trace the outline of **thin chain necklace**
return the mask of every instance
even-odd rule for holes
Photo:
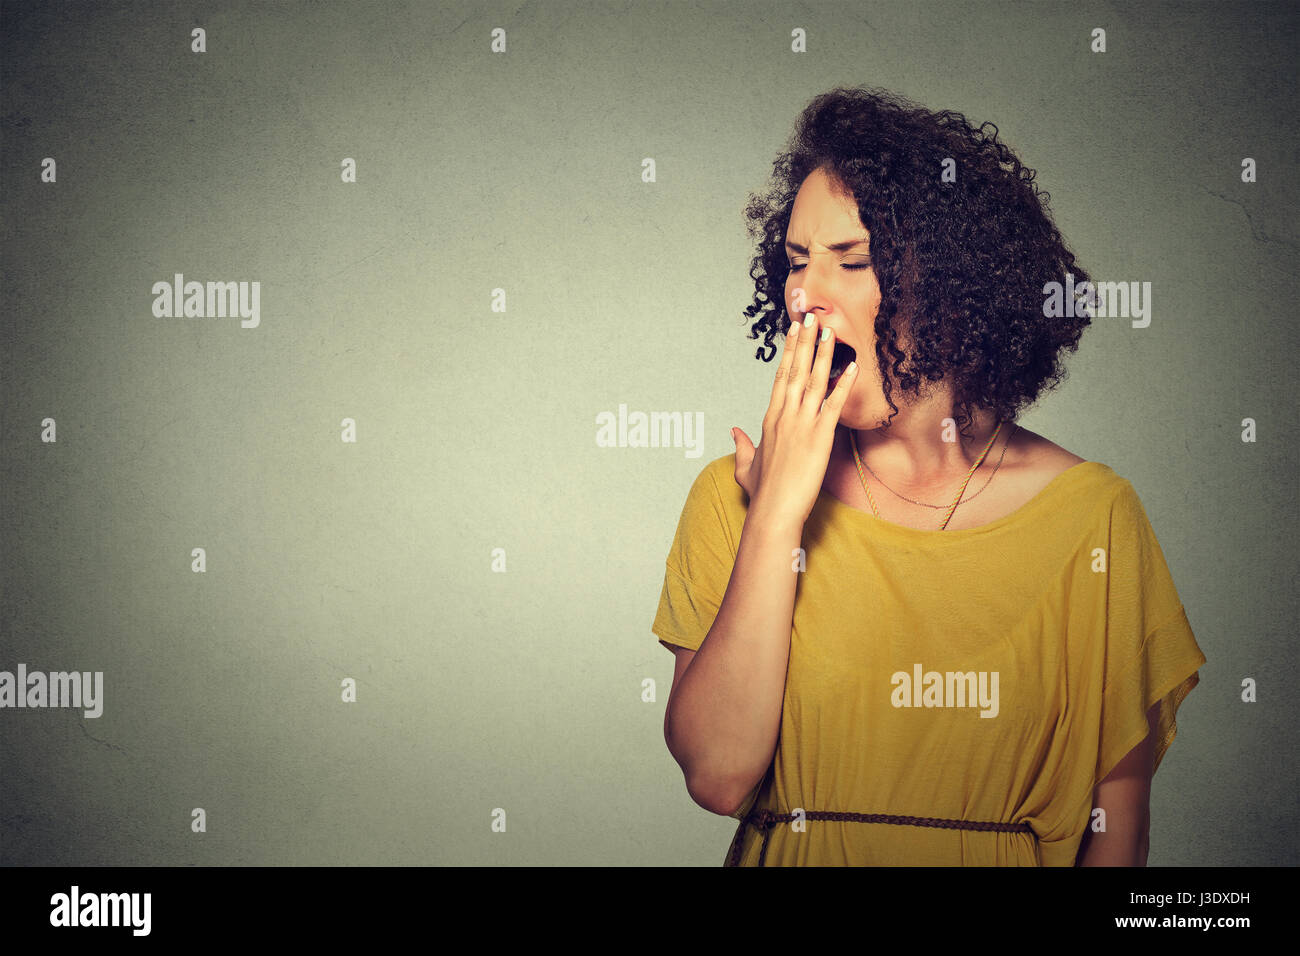
[[[941,509],[947,507],[943,505],[937,505],[920,502],[898,493],[888,486],[863,462],[862,463],[873,478],[897,497],[917,505],[935,509]],[[1012,435],[1004,445],[997,464],[979,491],[958,503],[966,503],[972,500],[985,490],[1000,467],[1010,443],[1014,435],[1014,430]],[[1016,430],[1020,427],[1017,423]]]
[[[985,458],[999,435],[1003,423],[999,423],[977,460],[971,468],[953,500],[947,507],[946,513],[939,530],[945,529],[955,509],[961,501],[961,497],[973,475]],[[863,471],[864,465],[858,451],[854,430],[850,427],[849,434],[855,461],[862,484],[876,518],[880,517],[879,510],[868,486]],[[986,488],[1001,464],[1010,443],[1009,439],[996,466],[983,487],[966,501],[971,500]],[[882,482],[880,483],[898,497],[926,507],[938,508],[943,506],[918,502],[899,494]],[[872,472],[874,479],[881,480]]]

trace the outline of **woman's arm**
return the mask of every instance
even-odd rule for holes
[[[746,516],[731,576],[714,623],[679,679],[676,675],[665,714],[665,736],[670,752],[683,769],[689,794],[701,807],[725,816],[735,812],[772,762],[779,735],[798,573],[792,568],[792,552],[801,545],[802,524],[768,523],[753,505]]]
[[[1158,702],[1147,713],[1148,735],[1130,751],[1095,788],[1092,806],[1105,810],[1106,832],[1091,831],[1091,816],[1076,859],[1076,866],[1146,866],[1149,847],[1149,798],[1153,767],[1154,740],[1159,706]]]

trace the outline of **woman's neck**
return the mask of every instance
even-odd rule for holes
[[[860,458],[883,483],[900,491],[938,489],[965,478],[988,446],[988,455],[996,455],[1009,439],[1010,424],[1004,425],[991,448],[989,442],[998,427],[991,412],[981,410],[975,413],[969,429],[970,437],[963,436],[952,422],[952,411],[900,411],[889,428],[855,429],[854,433]],[[852,450],[846,439],[844,445],[851,464]]]

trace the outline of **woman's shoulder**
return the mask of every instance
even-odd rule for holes
[[[1087,460],[1041,435],[1021,426],[1017,431],[1016,440],[1019,445],[1018,463],[1026,473],[1046,477],[1048,481],[1077,464],[1083,463]]]
[[[743,521],[744,512],[749,498],[735,480],[735,452],[709,461],[703,465],[694,476],[687,497],[687,506],[715,510],[719,508],[730,516],[739,514],[739,520]]]
[[[1015,437],[1022,442],[1015,469],[1024,492],[1030,495],[1037,494],[1060,479],[1089,480],[1099,495],[1107,496],[1123,489],[1129,482],[1104,463],[1084,458],[1041,435],[1021,427]]]
[[[1030,430],[1019,427],[1015,439],[1019,447],[1015,462],[1016,472],[1027,485],[1042,489],[1062,475],[1081,465],[1090,466],[1083,470],[1108,478],[1119,478],[1108,466],[1100,462],[1091,461]]]

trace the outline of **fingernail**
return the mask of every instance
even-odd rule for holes
[[[805,327],[810,328],[814,325],[815,317],[813,313],[810,312],[805,315],[804,323],[803,323]]]
[[[831,332],[830,327],[823,327],[821,332],[820,341],[825,342],[829,339]]]

